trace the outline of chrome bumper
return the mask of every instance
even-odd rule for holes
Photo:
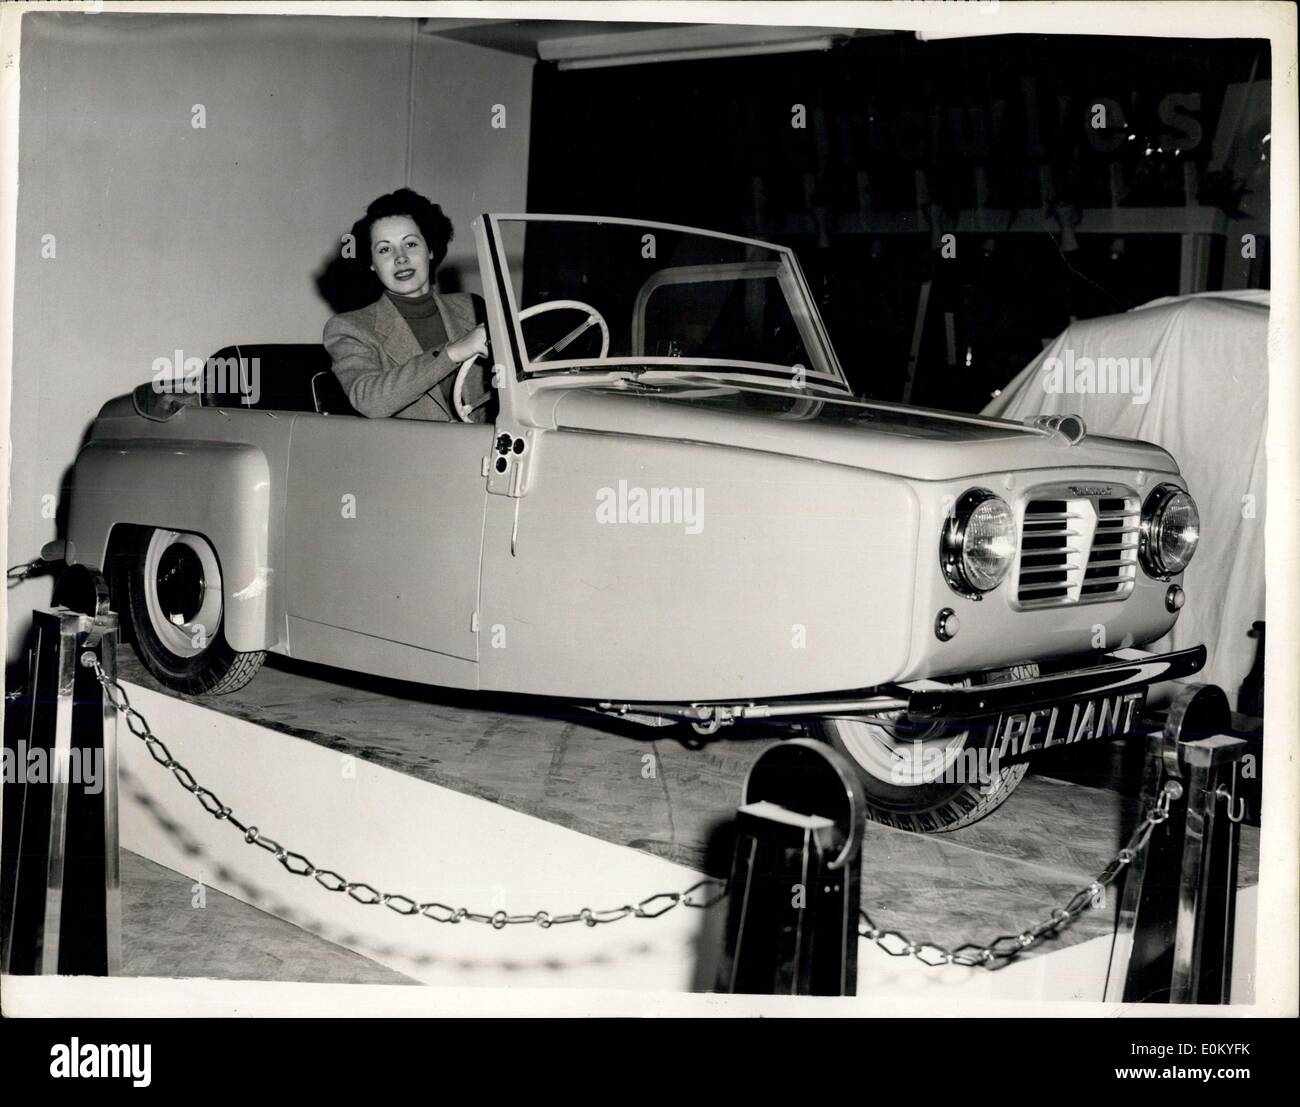
[[[591,706],[592,710],[654,725],[675,721],[688,722],[703,734],[737,721],[788,718],[867,718],[900,711],[916,722],[978,720],[1083,697],[1107,695],[1192,675],[1204,667],[1207,649],[1202,646],[1158,656],[1134,649],[1116,651],[1096,664],[1031,678],[967,687],[925,680],[858,693],[848,692],[832,697],[794,697],[758,702],[700,703],[686,704],[601,702]],[[984,674],[972,673],[976,680]]]
[[[1190,676],[1204,668],[1207,655],[1205,645],[1161,655],[1147,654],[1139,650],[1118,651],[1100,662],[1086,667],[1025,679],[982,686],[961,687],[908,688],[907,711],[909,718],[922,721],[972,720],[1028,710],[1081,697],[1107,695],[1128,690],[1136,690],[1158,682]]]

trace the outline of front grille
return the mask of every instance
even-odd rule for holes
[[[1046,490],[1052,493],[1027,501],[1022,529],[1016,603],[1022,608],[1052,607],[1122,599],[1132,592],[1137,570],[1137,552],[1140,517],[1140,499],[1122,488],[1105,495],[1079,495],[1067,486]]]

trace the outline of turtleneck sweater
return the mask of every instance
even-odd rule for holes
[[[434,353],[447,344],[448,337],[431,288],[428,293],[414,298],[398,296],[385,289],[385,294],[409,326],[422,350]]]

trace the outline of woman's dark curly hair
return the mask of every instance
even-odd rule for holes
[[[415,222],[430,252],[430,269],[435,271],[445,258],[453,235],[452,224],[439,206],[418,193],[408,188],[402,188],[373,200],[368,207],[364,216],[353,225],[352,232],[360,256],[368,259],[370,248],[370,232],[374,223],[380,219],[392,216],[408,216]]]

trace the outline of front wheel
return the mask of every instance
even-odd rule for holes
[[[867,818],[897,828],[926,833],[948,832],[973,824],[1003,804],[1026,773],[1025,763],[1002,767],[990,759],[992,727],[918,739],[904,735],[896,726],[853,719],[822,719],[813,724],[814,736],[828,743],[847,757],[857,770],[866,798]]]
[[[247,684],[258,671],[265,657],[265,651],[235,652],[224,636],[224,601],[220,565],[212,545],[200,535],[163,529],[143,530],[134,535],[117,576],[126,593],[117,603],[129,619],[135,649],[142,663],[166,687],[190,695],[231,693]]]
[[[813,735],[841,752],[856,768],[866,796],[867,818],[902,829],[928,833],[948,832],[968,826],[990,814],[1009,798],[1028,770],[1024,761],[1003,767],[995,755],[995,725],[987,724],[960,730],[939,725],[920,730],[899,715],[878,722],[845,718],[820,719],[812,724]],[[1039,676],[1038,665],[1028,663],[982,677],[981,684]]]

